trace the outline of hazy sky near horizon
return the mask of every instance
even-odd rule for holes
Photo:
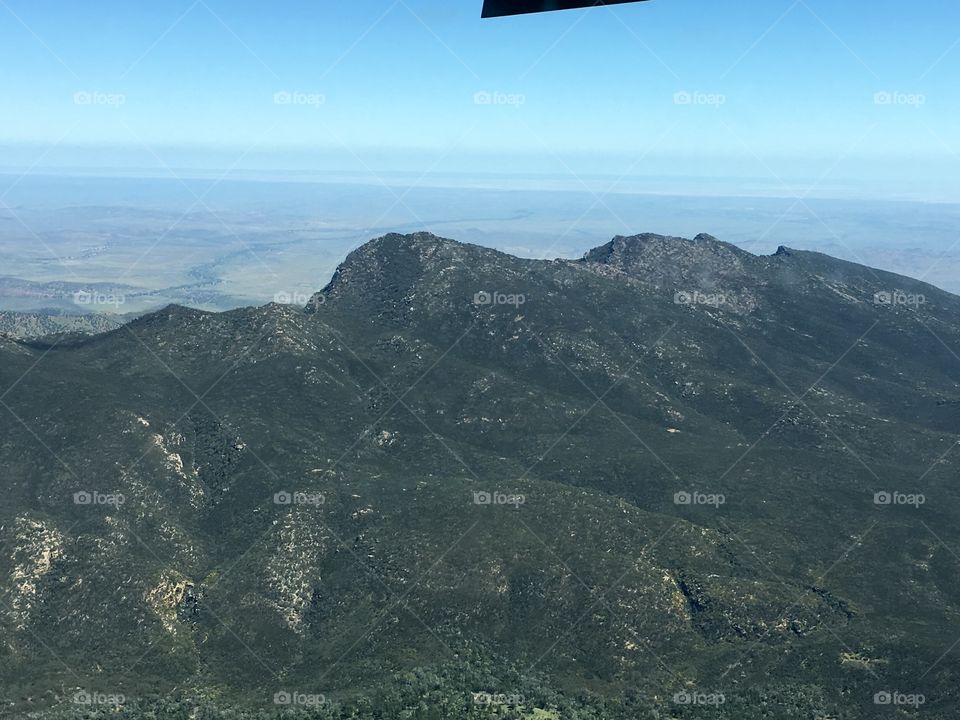
[[[921,3],[806,0],[724,3],[707,0],[655,0],[640,4],[480,21],[481,0],[367,0],[263,3],[244,0],[169,0],[162,2],[0,0],[0,143],[7,168],[150,166],[321,170],[649,174],[806,178],[811,182],[884,178],[927,185],[932,198],[939,184],[956,187],[960,132],[960,4],[944,0]]]

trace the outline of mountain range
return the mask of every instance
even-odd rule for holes
[[[82,315],[70,315],[54,310],[44,312],[32,312],[0,311],[0,333],[22,339],[34,338],[65,333],[95,334],[113,329],[122,324],[125,319],[121,316],[115,316],[93,313]]]
[[[772,256],[757,256],[708,235],[617,237],[578,260],[530,260],[420,232],[380,237],[353,251],[305,307],[275,304],[215,314],[173,305],[102,334],[0,339],[0,459],[6,497],[0,508],[0,697],[8,717],[272,717],[274,713],[323,718],[796,718],[957,717],[960,620],[960,506],[955,447],[960,441],[960,298],[925,283],[815,253],[782,247]]]

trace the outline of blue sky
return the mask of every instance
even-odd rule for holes
[[[480,0],[321,0],[266,3],[243,0],[167,0],[160,2],[0,0],[0,140],[8,167],[81,164],[318,170],[546,173],[768,177],[773,180],[876,178],[954,182],[960,144],[960,4],[946,0],[919,3],[818,0],[725,3],[714,0],[658,0],[634,5],[480,21]]]

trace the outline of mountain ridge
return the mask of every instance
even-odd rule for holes
[[[124,695],[144,712],[178,688],[192,712],[206,701],[225,711],[269,712],[276,692],[325,696],[318,717],[376,717],[365,697],[389,715],[493,717],[497,708],[475,703],[473,694],[523,695],[519,717],[690,718],[703,708],[674,700],[686,693],[723,694],[717,717],[875,717],[874,695],[892,689],[924,694],[928,717],[951,718],[954,662],[943,640],[960,612],[959,563],[949,549],[960,540],[952,448],[960,441],[960,367],[945,347],[960,346],[960,298],[932,290],[922,303],[879,302],[874,294],[922,287],[819,257],[752,256],[703,234],[698,242],[648,234],[613,243],[614,261],[525,259],[424,234],[383,236],[355,250],[306,307],[274,304],[214,314],[173,306],[104,334],[55,345],[0,344],[0,387],[11,387],[0,408],[0,460],[7,469],[7,501],[0,509],[0,624],[10,644],[0,655],[0,672],[12,712],[62,708],[76,688]],[[901,496],[926,499],[914,505],[892,502]]]

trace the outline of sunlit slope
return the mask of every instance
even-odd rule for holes
[[[694,240],[648,235],[616,239],[577,261],[528,261],[425,234],[384,236],[353,252],[305,309],[276,305],[214,314],[173,306],[102,336],[27,344],[0,339],[0,452],[6,493],[0,506],[4,699],[20,712],[69,700],[76,688],[142,698],[172,690],[218,696],[223,703],[269,708],[280,690],[324,695],[328,709],[370,693],[407,705],[405,672],[438,673],[433,690],[462,703],[475,692],[523,694],[525,708],[602,707],[602,717],[695,717],[706,710],[681,699],[723,695],[717,717],[816,717],[873,718],[878,691],[923,694],[925,717],[953,717],[954,658],[944,654],[959,634],[957,588],[960,507],[953,454],[960,403],[960,299],[922,283],[816,254],[784,249],[769,257],[754,256],[703,234]]]

